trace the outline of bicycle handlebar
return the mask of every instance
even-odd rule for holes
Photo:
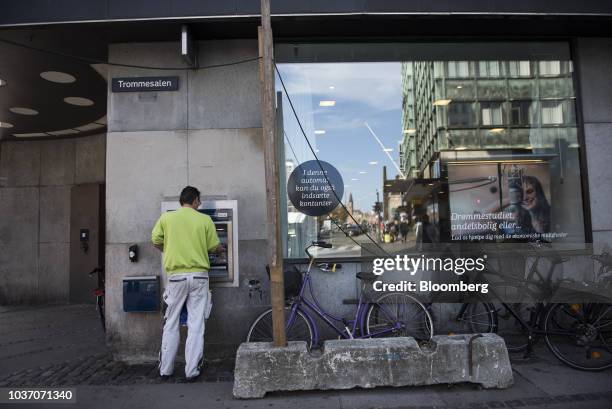
[[[305,253],[308,255],[309,259],[313,259],[313,257],[311,254],[308,250],[312,247],[331,248],[332,248],[332,244],[324,241],[313,241],[310,245],[305,248]]]
[[[90,272],[87,274],[90,276],[94,274],[103,272],[102,268],[98,267],[95,268]]]

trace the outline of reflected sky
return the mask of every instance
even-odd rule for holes
[[[303,127],[319,158],[332,164],[338,169],[346,184],[344,202],[352,192],[355,210],[370,211],[376,199],[376,190],[382,191],[382,167],[387,165],[387,178],[393,178],[398,173],[394,165],[365,124],[369,125],[389,152],[393,160],[399,165],[398,143],[402,138],[402,89],[401,66],[399,62],[384,63],[357,63],[279,64],[279,70]],[[285,97],[283,103],[283,117],[286,147],[286,158],[302,162],[313,158]],[[335,101],[334,106],[320,106],[320,101]],[[280,80],[276,86],[280,90]]]

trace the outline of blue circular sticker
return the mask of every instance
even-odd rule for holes
[[[327,162],[312,160],[300,164],[290,175],[287,186],[288,195],[291,202],[298,211],[310,216],[320,216],[328,214],[338,206],[343,195],[344,184],[341,176],[337,169]]]

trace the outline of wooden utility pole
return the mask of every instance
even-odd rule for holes
[[[270,13],[270,0],[261,0],[261,25],[258,30],[260,69],[262,124],[263,131],[266,187],[267,201],[267,217],[268,263],[270,267],[270,279],[274,346],[286,346],[284,307],[283,261],[280,225],[280,184],[277,151],[278,142],[275,130],[275,98],[273,40]]]

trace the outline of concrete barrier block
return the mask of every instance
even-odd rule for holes
[[[276,391],[346,389],[357,387],[370,388],[381,386],[411,386],[469,382],[479,384],[486,388],[507,388],[513,384],[513,376],[506,347],[502,338],[494,334],[435,336],[428,345],[421,346],[412,338],[393,338],[325,341],[321,356],[314,356],[307,350],[305,342],[290,342],[285,348],[275,348],[269,343],[243,343],[237,351],[233,393],[236,398],[261,398],[268,392]]]

